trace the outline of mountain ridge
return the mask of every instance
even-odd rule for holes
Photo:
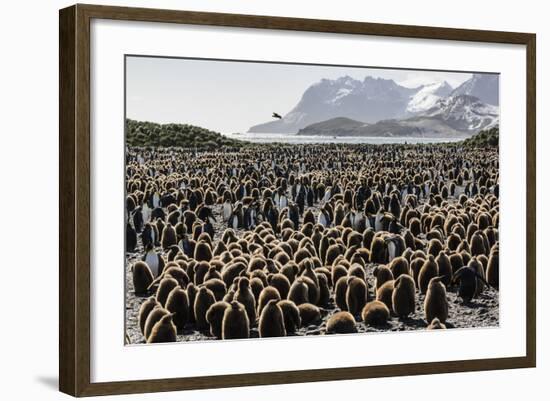
[[[445,122],[439,128],[450,127],[450,131],[461,131],[467,134],[477,129],[489,128],[498,124],[498,106],[485,102],[473,94],[477,94],[494,102],[498,97],[498,76],[482,74],[473,74],[472,77],[454,89],[447,81],[433,83],[411,88],[400,85],[391,79],[375,78],[368,76],[361,80],[346,76],[335,79],[322,79],[307,88],[296,105],[281,119],[251,126],[248,133],[297,133],[310,125],[338,118],[345,118],[373,125],[383,122],[380,126],[387,125],[387,120],[405,120],[422,116],[428,121],[435,117]],[[315,128],[326,131],[327,127],[323,125]],[[335,127],[342,131],[345,127]]]
[[[458,95],[438,100],[435,105],[424,114],[401,119],[394,119],[382,120],[373,124],[366,124],[358,121],[340,117],[309,125],[298,131],[297,135],[370,136],[384,136],[449,137],[468,137],[481,130],[487,130],[498,126],[498,107],[481,103],[476,97],[466,95]]]

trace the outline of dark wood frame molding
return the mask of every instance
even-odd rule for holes
[[[536,162],[536,34],[413,26],[261,16],[86,5],[79,4],[60,10],[59,16],[60,38],[60,62],[59,81],[60,85],[59,122],[60,126],[59,217],[60,233],[59,237],[60,277],[59,312],[59,386],[61,391],[74,396],[84,396],[181,390],[366,378],[533,367],[536,366]],[[90,22],[92,18],[104,19],[270,29],[449,40],[516,44],[526,46],[527,86],[527,118],[526,122],[527,166],[526,264],[527,268],[526,293],[526,356],[520,357],[422,363],[294,371],[272,372],[201,377],[90,383],[90,121]]]

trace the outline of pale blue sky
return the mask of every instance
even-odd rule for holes
[[[362,67],[340,67],[223,61],[128,56],[126,60],[126,102],[128,118],[164,123],[187,123],[224,133],[246,132],[250,126],[271,120],[272,111],[284,115],[296,105],[307,88],[322,79],[334,79],[347,75],[360,80],[368,76],[392,79],[403,86],[414,87],[424,84],[446,80],[453,88],[471,77],[471,73],[460,73],[366,68]]]

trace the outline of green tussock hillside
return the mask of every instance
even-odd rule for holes
[[[467,147],[498,147],[499,143],[499,127],[495,127],[488,130],[483,130],[471,137],[463,141],[463,145]]]
[[[247,142],[228,138],[216,132],[200,127],[187,124],[164,124],[126,119],[126,141],[127,145],[145,147],[151,146],[160,147],[179,147],[188,148],[207,149],[211,150],[222,147],[241,147],[247,144]]]

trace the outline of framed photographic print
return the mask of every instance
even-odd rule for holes
[[[532,367],[536,362],[535,255],[535,38],[534,34],[213,13],[76,5],[60,11],[60,391],[76,396],[162,391]]]

